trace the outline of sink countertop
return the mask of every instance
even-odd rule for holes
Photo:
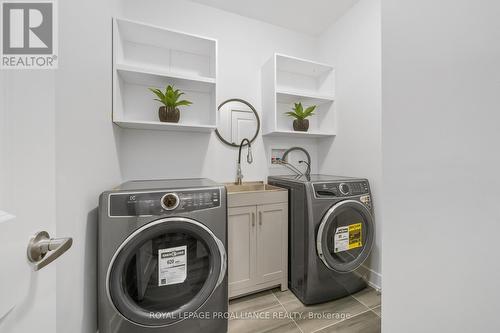
[[[257,192],[280,191],[286,191],[285,189],[271,185],[265,183],[261,181],[256,181],[252,182],[244,182],[240,185],[232,183],[225,183],[226,189],[228,194],[233,193],[238,193]]]
[[[235,207],[255,205],[263,205],[268,204],[288,202],[288,193],[287,189],[282,188],[267,184],[261,181],[256,181],[252,182],[243,182],[240,186],[233,183],[225,183],[228,201],[228,207]]]

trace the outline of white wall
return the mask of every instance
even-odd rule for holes
[[[97,215],[95,210],[100,192],[114,187],[121,182],[121,178],[111,114],[111,20],[115,6],[114,1],[85,0],[87,1],[59,1],[59,68],[56,72],[56,178],[57,200],[57,233],[60,237],[71,236],[74,240],[72,248],[57,262],[57,332],[88,333],[97,331],[96,271],[97,243]]]
[[[372,271],[368,271],[370,282],[381,288],[381,251],[382,243],[381,188],[382,184],[381,159],[381,41],[380,14],[380,0],[361,0],[319,37],[319,47],[321,60],[333,64],[336,69],[336,102],[337,135],[332,142],[323,142],[320,148],[320,172],[328,174],[365,177],[369,179],[373,196],[377,232],[372,254],[365,264]]]
[[[187,1],[154,0],[145,5],[140,0],[123,1],[122,13],[123,17],[218,39],[218,104],[229,98],[242,98],[253,104],[260,114],[266,111],[261,109],[260,68],[275,52],[280,52],[306,58],[314,58],[317,54],[315,38],[241,16]],[[224,146],[214,134],[205,134],[174,132],[161,132],[134,130],[122,130],[120,142],[120,163],[124,179],[196,177],[207,177],[219,181],[233,181],[236,174],[237,149]],[[241,163],[245,181],[254,180],[265,180],[269,172],[266,158],[269,146],[289,147],[293,145],[303,146],[311,152],[313,163],[313,172],[318,170],[317,155],[317,144],[315,140],[265,139],[259,136],[253,146],[254,161],[252,165]],[[285,168],[270,170],[276,173],[289,173]]]
[[[500,332],[500,285],[500,265],[498,259],[498,237],[500,233],[499,186],[500,155],[498,148],[500,141],[500,2],[491,0],[443,0],[438,2],[430,0],[384,0],[382,4],[382,59],[383,113],[382,122],[384,225],[383,269],[384,275],[383,314],[382,319],[384,332]]]
[[[0,75],[0,185],[0,203],[4,203],[5,203],[8,197],[7,182],[9,178],[9,173],[6,166],[8,153],[7,148],[7,139],[8,141],[6,118],[7,115],[6,110],[6,106],[7,87],[6,82],[5,75]],[[0,206],[4,206],[2,204]]]

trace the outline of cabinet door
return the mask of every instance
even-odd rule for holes
[[[255,239],[256,233],[256,206],[250,206],[246,207],[228,208],[228,270],[229,292],[229,297],[234,296],[237,291],[248,287],[255,284],[256,272],[256,243]]]
[[[288,244],[287,235],[288,225],[287,221],[288,212],[286,204],[270,204],[268,205],[261,205],[257,206],[258,219],[257,234],[257,278],[259,283],[264,283],[273,280],[281,279],[284,275],[287,269],[287,259]]]

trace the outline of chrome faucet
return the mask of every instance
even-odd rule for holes
[[[304,148],[300,147],[291,147],[284,152],[281,159],[279,163],[283,165],[295,173],[299,176],[305,176],[309,181],[310,179],[311,167],[311,161],[310,154]],[[297,150],[301,151],[306,155],[307,159],[307,161],[302,160],[298,162],[301,163],[305,163],[307,166],[306,171],[303,173],[294,166],[287,162],[286,159],[287,155],[292,151],[293,151]]]
[[[246,138],[244,138],[241,142],[239,146],[239,151],[237,167],[237,171],[235,184],[237,185],[241,185],[242,183],[243,175],[241,169],[241,153],[242,149],[245,144],[246,141],[248,146],[247,155],[247,161],[250,165],[253,161],[253,158],[251,149],[251,145],[250,141]]]

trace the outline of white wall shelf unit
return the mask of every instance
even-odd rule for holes
[[[285,136],[307,138],[323,138],[335,136],[336,128],[334,108],[334,68],[329,65],[276,53],[262,68],[263,127],[263,136]],[[296,102],[301,102],[304,106],[317,105],[315,115],[309,118],[310,126],[308,132],[298,132],[293,130],[293,119],[284,113],[290,111]]]
[[[215,129],[217,124],[216,107],[217,40],[212,39],[127,20],[116,18],[113,23],[113,122],[122,128],[203,132],[210,132]],[[153,99],[156,98],[148,88],[159,88],[164,90],[167,85],[171,85],[185,93],[182,97],[193,102],[190,106],[180,107],[181,115],[179,123],[168,123],[160,122],[158,116],[158,108],[162,105]]]

